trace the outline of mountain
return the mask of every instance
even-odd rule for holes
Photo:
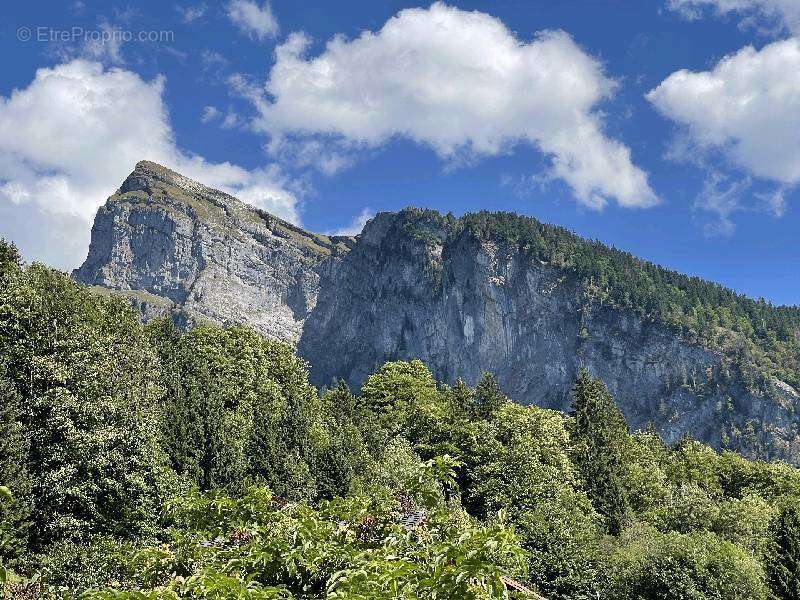
[[[151,162],[143,161],[97,213],[88,257],[73,277],[101,291],[126,295],[146,319],[168,314],[184,328],[205,320],[227,324],[248,324],[264,335],[291,342],[311,365],[312,381],[323,386],[336,377],[357,386],[384,361],[419,357],[441,381],[475,383],[483,371],[495,372],[506,394],[521,403],[568,410],[572,383],[581,366],[604,380],[633,428],[646,428],[651,422],[668,442],[688,434],[713,446],[733,448],[753,457],[800,460],[798,417],[800,374],[800,310],[748,299],[718,285],[669,271],[534,219],[506,213],[480,213],[457,218],[418,208],[376,215],[356,237],[331,237],[306,231]]]
[[[348,250],[354,239],[312,234],[223,193],[206,187],[152,162],[142,161],[98,212],[94,223],[89,253],[85,263],[72,274],[80,282],[125,291],[140,308],[145,319],[171,312],[179,322],[189,323],[204,319],[222,323],[246,323],[267,336],[296,343],[319,293],[319,276],[316,269],[322,261]]]

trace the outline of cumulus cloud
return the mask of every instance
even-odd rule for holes
[[[106,69],[99,63],[77,59],[54,67],[39,69],[29,86],[0,99],[0,201],[4,214],[17,216],[0,220],[0,235],[14,239],[17,232],[33,227],[31,220],[38,222],[42,229],[22,248],[29,258],[42,259],[64,268],[74,267],[85,256],[91,222],[97,209],[130,172],[137,161],[146,158],[163,164],[210,185],[234,193],[244,200],[298,223],[297,198],[286,189],[280,172],[275,168],[248,170],[229,163],[211,163],[198,156],[186,153],[177,147],[163,100],[164,78],[145,81],[135,73],[121,69]],[[70,244],[60,245],[60,239],[68,239]]]
[[[796,34],[800,32],[800,2],[796,0],[668,0],[667,7],[672,10],[676,11],[686,18],[691,19],[701,18],[707,12],[711,12],[719,16],[724,16],[732,13],[744,16],[743,25],[755,24],[759,21],[767,22],[772,26],[790,31]]]
[[[378,32],[364,32],[356,39],[333,37],[319,56],[308,56],[309,40],[301,33],[292,34],[276,51],[276,61],[263,91],[248,95],[261,113],[254,126],[280,141],[271,147],[285,151],[285,138],[320,141],[338,140],[347,152],[341,155],[329,152],[335,161],[345,160],[353,148],[374,148],[399,135],[430,147],[450,164],[503,153],[520,143],[531,144],[551,158],[551,176],[565,180],[581,203],[599,209],[612,200],[625,207],[647,207],[659,202],[644,172],[632,163],[630,148],[606,135],[598,104],[613,95],[616,83],[605,75],[601,64],[583,50],[563,31],[542,32],[531,42],[520,41],[501,21],[481,12],[466,12],[437,2],[427,9],[406,9],[387,21]],[[310,146],[302,144],[292,150],[303,154]],[[328,168],[337,170],[338,161]]]
[[[723,59],[712,70],[701,72],[677,71],[648,93],[647,98],[661,113],[681,126],[682,132],[696,149],[704,150],[717,149],[724,153],[731,161],[751,174],[787,185],[800,183],[800,63],[800,40],[793,38],[770,44],[759,50],[749,46]]]
[[[250,0],[232,0],[228,3],[227,10],[228,17],[243,33],[261,41],[274,37],[278,34],[279,26],[268,1],[260,6],[255,2]]]

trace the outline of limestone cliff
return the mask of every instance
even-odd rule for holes
[[[208,320],[224,324],[247,323],[265,335],[293,342],[298,340],[305,320],[314,307],[319,290],[319,277],[314,268],[322,261],[347,249],[352,240],[309,233],[223,193],[206,187],[154,163],[142,161],[97,214],[92,231],[90,251],[86,261],[74,274],[77,281],[118,290],[141,290],[167,299],[170,303],[147,307],[147,302],[138,304],[146,314],[173,311],[184,321]]]
[[[590,297],[583,282],[567,269],[540,260],[503,239],[483,239],[456,225],[458,221],[415,209],[377,215],[356,238],[311,234],[152,163],[142,162],[97,214],[88,260],[74,274],[79,281],[116,290],[146,292],[164,300],[141,295],[133,299],[145,318],[170,311],[184,325],[203,318],[220,323],[245,323],[266,335],[293,343],[312,366],[312,378],[321,385],[338,376],[356,386],[386,359],[421,358],[441,380],[475,382],[483,370],[495,372],[508,396],[520,402],[567,409],[571,382],[582,365],[605,381],[634,429],[653,422],[668,442],[688,433],[715,446],[731,446],[752,456],[798,458],[796,407],[800,399],[793,387],[768,375],[755,382],[743,376],[738,363],[665,325]]]

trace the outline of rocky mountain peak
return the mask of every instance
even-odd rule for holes
[[[156,163],[141,160],[119,188],[98,211],[92,231],[92,240],[86,262],[72,274],[77,281],[121,292],[135,299],[145,317],[171,312],[178,322],[191,324],[208,320],[225,323],[248,323],[266,335],[289,341],[298,340],[302,322],[315,301],[319,277],[313,267],[326,258],[348,251],[353,238],[327,236],[308,232],[284,220],[242,202],[231,195],[204,185]],[[146,300],[141,300],[141,293],[149,294]]]
[[[125,180],[122,184],[119,191],[121,193],[137,191],[143,191],[149,193],[152,189],[151,182],[158,181],[171,185],[178,185],[177,181],[180,179],[188,180],[188,179],[169,169],[159,164],[146,160],[142,160],[137,163],[133,171]]]

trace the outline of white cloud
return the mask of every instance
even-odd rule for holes
[[[686,18],[695,19],[702,17],[704,13],[709,10],[719,16],[723,16],[733,13],[741,14],[745,18],[743,25],[755,24],[756,20],[763,20],[771,25],[775,25],[780,29],[786,29],[796,34],[800,32],[800,1],[796,0],[668,0],[667,7],[678,12]]]
[[[276,62],[261,94],[248,94],[261,113],[254,126],[280,140],[276,148],[283,149],[283,137],[292,136],[303,141],[339,139],[345,149],[380,146],[398,135],[431,147],[440,157],[451,163],[504,153],[519,142],[532,144],[552,159],[551,175],[565,180],[581,203],[599,209],[612,200],[626,207],[646,207],[659,202],[648,183],[646,173],[632,164],[630,149],[603,133],[603,118],[596,105],[613,95],[616,83],[605,75],[601,64],[582,50],[565,31],[543,32],[527,43],[520,40],[499,20],[481,12],[466,12],[437,2],[428,9],[407,9],[387,21],[379,32],[365,32],[351,41],[339,35],[330,40],[321,56],[306,57],[310,41],[303,34],[293,33],[276,51]]]
[[[234,110],[229,109],[221,123],[221,127],[224,129],[233,129],[239,127],[241,120],[238,114]]]
[[[710,171],[702,189],[695,201],[694,208],[696,209],[712,213],[715,219],[704,225],[704,230],[707,236],[730,236],[735,230],[735,225],[732,219],[733,214],[747,209],[742,202],[742,195],[752,186],[748,178],[728,183],[726,176],[714,171]]]
[[[349,148],[340,140],[322,137],[299,139],[292,139],[282,135],[273,135],[266,148],[270,155],[284,162],[290,163],[301,168],[312,167],[329,176],[333,175],[355,164],[355,149]]]
[[[219,117],[221,113],[216,107],[212,106],[205,106],[202,113],[201,118],[201,123],[208,123],[215,119]]]
[[[359,214],[354,217],[350,224],[344,227],[326,232],[327,235],[336,236],[354,236],[360,234],[367,222],[375,216],[375,212],[368,207],[365,207]]]
[[[770,192],[757,193],[756,196],[761,202],[764,208],[775,217],[779,218],[785,215],[787,201],[786,196],[787,189],[781,187]]]
[[[202,18],[205,14],[207,10],[207,6],[204,2],[199,4],[187,6],[186,7],[178,5],[176,9],[181,17],[182,21],[187,24],[190,24]]]
[[[227,13],[230,20],[245,34],[262,41],[276,36],[279,30],[279,26],[270,6],[269,2],[264,2],[262,6],[251,0],[231,0],[227,7]]]
[[[48,53],[63,62],[78,58],[95,61],[99,61],[111,65],[120,66],[126,63],[123,53],[123,48],[125,44],[125,30],[110,22],[107,18],[100,16],[97,21],[97,29],[82,38],[68,42],[60,43],[54,43],[48,46]]]
[[[42,230],[24,251],[29,258],[45,258],[59,267],[74,267],[85,255],[91,222],[98,207],[113,193],[139,160],[149,159],[175,169],[206,184],[223,189],[294,222],[299,222],[296,197],[285,189],[283,177],[275,167],[250,171],[229,163],[211,163],[198,156],[188,154],[177,148],[162,96],[165,81],[161,77],[148,82],[132,72],[120,69],[106,70],[98,63],[78,59],[55,67],[39,69],[29,86],[0,99],[0,203],[8,213],[8,206],[16,205],[19,219],[41,219]],[[0,225],[0,235],[12,237],[21,225],[13,219],[4,219]],[[69,238],[70,244],[58,247],[58,239]]]
[[[698,150],[718,149],[737,165],[754,175],[788,185],[800,183],[800,63],[800,40],[792,38],[765,46],[759,51],[749,46],[721,60],[712,70],[702,72],[676,71],[646,96],[661,113],[683,127],[683,133]]]

